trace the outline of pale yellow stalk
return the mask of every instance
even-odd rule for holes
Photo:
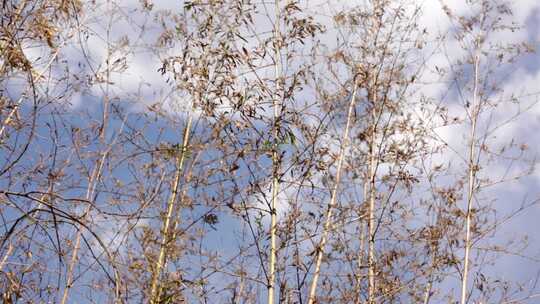
[[[373,304],[374,302],[376,285],[375,284],[375,199],[376,199],[375,195],[376,163],[375,147],[376,135],[376,121],[377,117],[375,104],[376,98],[376,91],[371,94],[373,99],[372,101],[374,104],[372,114],[372,119],[373,123],[371,133],[370,153],[369,174],[369,198],[368,221],[368,234],[369,238],[368,243],[368,303]]]
[[[316,250],[316,257],[314,273],[309,292],[308,304],[312,304],[315,302],[318,279],[320,275],[320,270],[325,247],[331,226],[333,210],[336,204],[337,196],[342,170],[345,152],[349,142],[349,133],[352,120],[358,87],[356,82],[354,86],[349,104],[346,124],[342,139],[342,142],[338,156],[335,180],[331,193],[331,196],[325,216],[325,221],[320,241]]]
[[[168,201],[166,214],[162,224],[161,233],[162,237],[159,254],[152,273],[151,288],[149,298],[151,304],[159,303],[160,293],[160,287],[158,282],[165,262],[170,238],[170,228],[174,209],[175,209],[179,186],[181,178],[183,172],[183,168],[186,156],[187,148],[190,138],[189,136],[192,123],[192,115],[189,115],[184,132],[181,150],[177,158],[177,167],[174,179],[172,185],[172,192],[169,201]]]
[[[475,160],[476,157],[475,152],[476,132],[477,122],[480,106],[478,103],[479,75],[479,55],[476,53],[474,60],[474,78],[473,99],[471,107],[471,127],[469,147],[468,182],[467,204],[466,221],[465,251],[464,260],[464,264],[461,291],[461,304],[466,304],[467,300],[467,287],[469,271],[469,259],[471,247],[471,233],[472,211],[472,207],[474,196],[475,181],[477,168]]]
[[[280,13],[279,0],[275,0],[275,10],[274,33],[275,47],[274,72],[276,89],[275,96],[273,100],[273,121],[274,119],[273,132],[274,142],[272,154],[272,188],[270,212],[271,219],[270,228],[270,250],[268,288],[267,304],[274,304],[276,273],[277,246],[276,242],[277,212],[276,212],[279,187],[278,166],[278,146],[277,139],[278,133],[276,121],[278,120],[279,113],[280,99],[279,95],[277,95],[281,90],[281,49],[280,20]]]

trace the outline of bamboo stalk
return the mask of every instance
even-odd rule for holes
[[[150,304],[159,303],[160,291],[160,287],[158,282],[163,268],[164,262],[166,258],[168,245],[169,241],[170,227],[176,200],[178,194],[178,190],[183,170],[187,148],[190,138],[189,136],[192,123],[192,116],[190,113],[184,131],[181,150],[177,158],[177,168],[173,182],[171,195],[167,205],[167,209],[161,230],[162,238],[160,245],[160,249],[157,261],[156,261],[152,275],[150,297]]]
[[[331,228],[331,222],[334,206],[335,208],[337,193],[341,177],[342,168],[345,151],[349,141],[349,131],[352,120],[358,87],[356,81],[355,81],[349,104],[346,124],[338,157],[335,181],[331,194],[331,196],[325,216],[325,222],[323,228],[321,239],[317,248],[316,249],[317,254],[314,273],[309,293],[308,304],[313,304],[315,300],[317,286],[324,250],[327,240],[330,228]]]
[[[82,229],[79,229],[76,234],[74,247],[71,256],[70,261],[68,265],[66,277],[66,282],[61,302],[59,303],[63,304],[67,303],[69,292],[73,285],[73,278],[74,270],[78,257],[82,235]],[[90,201],[95,191],[97,185],[97,181],[101,174],[103,166],[105,162],[105,158],[108,153],[111,150],[109,149],[103,153],[102,156],[95,167],[90,178],[88,188],[87,186],[86,200]],[[83,218],[86,218],[86,216],[89,212],[91,208],[91,205],[88,205],[83,214],[84,214]]]
[[[431,299],[432,281],[430,280],[426,286],[426,288],[425,290],[423,304],[429,304],[430,299]]]
[[[470,135],[469,152],[468,185],[467,202],[466,225],[465,247],[464,264],[461,292],[461,304],[466,304],[467,300],[467,287],[469,271],[469,259],[471,247],[471,233],[472,211],[472,207],[474,195],[476,172],[477,171],[475,159],[476,158],[475,151],[476,131],[478,115],[479,115],[478,93],[479,85],[479,56],[477,53],[474,60],[474,77],[473,100],[471,107],[472,108],[471,119],[472,126]]]
[[[14,247],[10,242],[8,249],[5,254],[1,261],[0,262],[0,272],[2,271],[3,267],[6,263],[6,262],[11,254],[14,248]]]
[[[365,237],[365,233],[366,231],[364,222],[360,220],[359,223],[359,231],[360,235],[359,246],[359,252],[357,258],[357,262],[358,272],[356,276],[356,286],[357,292],[356,290],[355,304],[360,304],[361,302],[360,296],[362,272],[364,256]],[[367,188],[365,185],[364,187],[364,197],[366,197],[367,192]]]
[[[119,134],[123,131],[125,120],[120,129],[119,133],[109,145],[107,149],[101,153],[101,156],[93,170],[89,178],[89,182],[85,198],[87,201],[91,201],[96,189],[98,180],[99,180],[102,173],[106,158],[111,151],[118,138]],[[69,292],[73,284],[73,278],[74,268],[78,258],[78,253],[80,249],[80,245],[82,236],[82,229],[78,229],[75,239],[75,243],[67,270],[66,278],[66,282],[61,302],[61,304],[65,304],[67,301]],[[120,279],[119,275],[115,270],[116,287],[115,285],[116,302],[119,302],[120,290]],[[86,219],[92,207],[93,206],[89,204],[83,213],[82,220]],[[112,263],[112,256],[106,252],[106,253]]]
[[[358,272],[356,276],[356,287],[355,304],[360,304],[361,300],[360,296],[362,275],[362,270],[364,266],[363,262],[365,253],[364,250],[366,241],[366,237],[367,227],[366,223],[361,219],[365,217],[364,213],[359,213],[359,232],[360,236],[359,241],[359,249],[357,257],[357,270]],[[366,197],[368,197],[368,183],[364,180],[363,187],[363,196],[364,202]]]
[[[376,197],[375,188],[376,162],[375,150],[376,130],[375,122],[376,120],[376,110],[375,108],[376,94],[374,91],[371,95],[373,99],[374,107],[372,113],[373,126],[371,132],[370,154],[369,175],[369,198],[368,221],[368,237],[369,235],[368,244],[368,303],[373,304],[375,296],[375,234],[375,201]]]
[[[272,193],[270,211],[271,218],[270,231],[270,253],[267,304],[274,304],[276,268],[277,242],[276,238],[277,216],[276,208],[277,206],[277,199],[279,187],[278,165],[278,148],[277,139],[278,135],[277,124],[279,113],[280,100],[277,94],[281,89],[281,50],[281,38],[279,25],[280,19],[280,13],[279,0],[275,0],[275,23],[274,21],[275,59],[274,66],[276,93],[273,102],[273,133],[274,141],[272,155]]]

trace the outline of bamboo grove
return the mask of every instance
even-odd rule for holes
[[[526,217],[539,212],[534,139],[519,124],[533,121],[538,108],[538,87],[517,88],[514,80],[523,62],[540,63],[533,50],[536,42],[509,38],[528,29],[514,20],[513,10],[520,1],[470,0],[456,1],[370,0],[355,1],[231,0],[147,1],[3,0],[0,30],[0,294],[4,303],[366,303],[534,303],[540,294],[537,282],[540,256],[533,237],[539,223]],[[427,27],[434,10],[444,27]],[[505,275],[509,265],[529,271]]]

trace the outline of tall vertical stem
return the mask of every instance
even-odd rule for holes
[[[189,136],[192,123],[192,116],[190,112],[184,131],[182,145],[180,153],[177,156],[177,166],[175,176],[172,185],[172,192],[167,205],[166,214],[162,224],[161,234],[162,238],[158,258],[154,266],[155,267],[152,273],[151,289],[150,294],[150,303],[154,304],[160,302],[160,287],[158,283],[165,261],[169,245],[170,237],[170,228],[178,194],[178,190],[181,178],[183,172],[183,168],[186,156],[187,148],[190,138]]]
[[[374,299],[375,297],[375,201],[376,197],[375,193],[376,171],[376,151],[375,147],[376,135],[376,121],[377,117],[376,110],[376,92],[372,92],[371,96],[373,105],[372,115],[371,138],[369,153],[369,198],[368,221],[368,234],[369,238],[368,243],[368,303],[371,304],[375,303]]]
[[[271,216],[270,233],[270,248],[268,293],[267,304],[272,304],[274,303],[276,268],[276,258],[277,252],[276,235],[277,215],[276,211],[279,186],[279,178],[278,173],[279,161],[277,137],[278,137],[278,127],[279,108],[281,101],[280,95],[282,78],[281,72],[282,68],[281,63],[281,45],[280,20],[281,18],[280,13],[279,0],[275,0],[274,42],[275,55],[274,62],[275,91],[273,101],[273,136],[274,141],[272,155],[272,187],[271,208],[270,212]]]
[[[475,150],[476,134],[477,121],[479,113],[480,106],[478,102],[479,76],[479,55],[476,53],[474,60],[474,78],[473,99],[471,107],[471,127],[469,147],[468,182],[466,225],[465,248],[463,276],[461,290],[461,304],[465,304],[467,301],[467,284],[469,272],[469,259],[471,247],[471,233],[472,211],[472,206],[474,197],[476,172],[477,170]]]
[[[78,253],[79,253],[83,229],[79,229],[76,234],[75,241],[69,264],[67,270],[65,286],[60,304],[64,304],[68,302],[69,292],[73,286],[73,279],[75,267],[76,263],[78,259]],[[94,168],[90,177],[86,195],[85,197],[87,201],[92,201],[98,182],[102,173],[103,167],[105,163],[105,159],[110,151],[110,148],[102,153],[101,157]],[[88,205],[85,209],[83,219],[87,219],[86,218],[91,209],[91,205]]]
[[[316,258],[314,274],[310,288],[308,300],[308,304],[312,304],[315,302],[316,292],[325,245],[327,241],[328,236],[331,225],[333,210],[335,206],[341,175],[344,157],[345,152],[349,142],[349,131],[352,120],[358,87],[356,80],[355,81],[349,104],[346,124],[338,157],[338,161],[336,170],[335,183],[332,188],[330,202],[329,202],[325,216],[325,221],[320,241],[316,250]]]

